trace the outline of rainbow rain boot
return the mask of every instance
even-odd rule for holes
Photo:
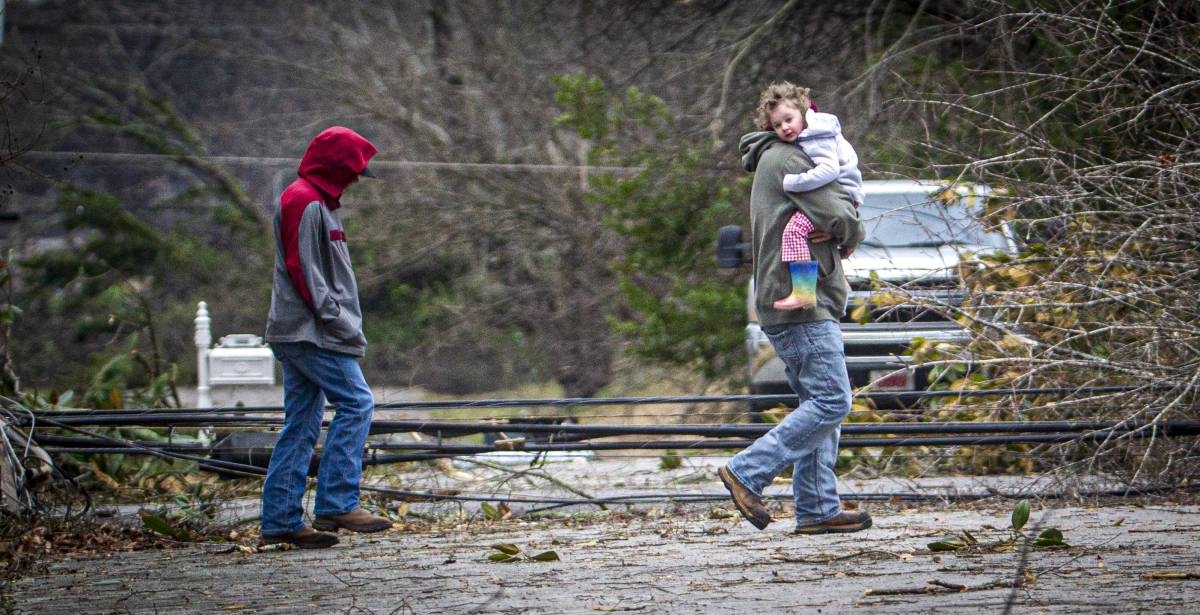
[[[818,265],[816,261],[797,261],[788,263],[791,276],[792,288],[791,294],[784,298],[774,302],[773,307],[777,310],[791,310],[814,307],[816,303],[816,289],[818,274]]]

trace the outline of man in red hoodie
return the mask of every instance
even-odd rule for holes
[[[350,129],[334,126],[315,136],[301,160],[297,179],[284,190],[274,216],[276,251],[271,304],[265,338],[283,367],[285,419],[263,485],[261,526],[263,544],[288,543],[303,548],[325,548],[338,543],[337,529],[374,533],[391,527],[391,521],[362,510],[359,498],[364,446],[374,408],[373,396],[357,361],[366,348],[356,280],[347,249],[346,233],[337,213],[342,193],[362,176],[370,176],[367,165],[378,149],[369,141]],[[306,474],[320,432],[327,398],[336,411],[328,429],[318,475],[313,526],[304,523],[302,497],[307,485]]]

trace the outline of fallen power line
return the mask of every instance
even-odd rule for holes
[[[435,437],[434,441],[374,444],[375,450],[411,450],[423,457],[465,455],[489,451],[521,449],[534,452],[674,448],[740,448],[770,430],[771,424],[587,424],[569,423],[560,418],[494,418],[474,421],[374,420],[371,427],[371,434],[418,433]],[[1114,437],[1180,437],[1200,434],[1200,421],[1162,421],[1140,425],[1127,421],[1072,420],[1062,421],[958,422],[915,421],[842,424],[842,447],[961,446],[1000,444],[1036,444],[1102,440]],[[141,408],[112,410],[33,411],[20,418],[22,426],[35,430],[39,421],[54,426],[208,428],[274,428],[282,424],[281,406],[202,409]],[[378,404],[376,408],[425,410],[475,408],[723,403],[752,401],[760,404],[793,399],[790,395],[727,395],[600,398],[508,399],[391,402]],[[962,397],[1052,395],[1096,395],[1137,391],[1145,387],[1098,387],[1015,388],[966,391],[924,391],[917,394],[927,397]],[[58,450],[99,453],[125,449],[92,439],[56,439],[48,435],[42,443]],[[623,436],[689,436],[703,439],[692,441],[679,440],[590,443],[581,442],[596,438]],[[500,443],[484,444],[446,443],[442,440],[480,434],[495,434]],[[184,447],[171,443],[141,442],[143,449],[204,452],[203,447]],[[263,449],[268,443],[251,446],[226,445],[223,454],[239,454]]]
[[[148,455],[195,463],[198,468],[231,476],[263,475],[277,436],[268,430],[282,425],[281,407],[201,409],[139,408],[115,410],[30,411],[14,417],[48,453]],[[565,417],[489,417],[473,420],[374,420],[371,427],[372,435],[424,434],[429,440],[398,441],[393,437],[370,439],[363,464],[378,465],[511,451],[530,454],[532,461],[551,453],[610,451],[724,450],[743,449],[774,426],[766,423],[604,424],[564,422]],[[1200,421],[1159,421],[1141,424],[1130,421],[1084,420],[981,422],[912,420],[905,422],[843,423],[841,448],[873,448],[1035,445],[1103,442],[1118,438],[1187,437],[1200,435]],[[627,405],[726,403],[732,402],[789,403],[795,396],[733,395],[705,396],[387,402],[376,408],[422,410]],[[90,430],[127,427],[186,429],[219,427],[227,433],[213,445],[202,444],[187,436],[180,441],[129,440]],[[1090,388],[1016,389],[923,392],[928,397],[964,397],[1030,395],[1100,395],[1138,391],[1146,387],[1094,387]],[[560,498],[508,499],[489,494],[485,501],[535,502],[552,507],[576,504],[598,504],[600,500]],[[675,501],[725,499],[725,495],[677,494],[661,498]],[[459,499],[433,493],[394,491],[401,496],[434,499]],[[636,498],[625,496],[603,499],[613,504],[634,502]],[[483,435],[484,443],[449,440]],[[71,437],[46,431],[55,429],[77,434]],[[637,438],[617,441],[596,439],[616,437]]]
[[[742,449],[753,443],[754,439],[702,439],[698,440],[667,440],[596,442],[495,444],[485,445],[426,442],[368,444],[368,449],[376,451],[401,450],[421,451],[429,454],[416,456],[397,456],[385,460],[377,455],[369,455],[366,459],[378,463],[407,461],[440,457],[452,457],[494,452],[522,451],[533,453],[579,451]],[[1063,433],[922,437],[860,438],[841,438],[839,448],[868,448],[1034,444],[1102,441],[1118,436],[1147,437],[1175,437],[1200,435],[1200,427],[1192,426],[1188,429],[1136,430],[1116,431],[1108,430],[1085,433]],[[105,441],[62,443],[47,439],[41,445],[49,452],[68,452],[82,454],[151,454],[155,451],[209,453],[247,454],[269,449],[269,447],[212,447],[200,445],[170,444],[139,441],[137,447],[105,446]]]
[[[517,419],[494,419],[476,422],[415,420],[373,420],[370,434],[419,433],[447,438],[468,436],[483,433],[506,433],[545,434],[546,439],[568,440],[633,435],[655,435],[756,438],[771,430],[772,424],[682,424],[660,425],[628,424],[593,424],[526,422]],[[1164,421],[1142,424],[1119,421],[1080,420],[1076,421],[942,422],[906,422],[846,423],[841,426],[842,435],[1009,433],[1027,433],[1146,432],[1163,436],[1186,436],[1200,434],[1200,421]],[[282,425],[282,417],[240,416],[190,413],[136,415],[111,415],[105,414],[56,417],[40,416],[43,422],[58,425],[124,427],[190,427],[221,426],[244,427]]]
[[[370,443],[366,462],[380,464],[518,450],[531,453],[583,451],[720,449],[741,449],[772,428],[768,424],[599,425],[486,422],[470,423],[421,421],[374,421],[372,434],[421,433],[436,437],[426,441]],[[1175,421],[1140,425],[1111,421],[1046,421],[1042,422],[850,423],[842,426],[841,448],[965,446],[1099,442],[1118,437],[1183,437],[1200,435],[1200,421]],[[273,434],[251,433],[258,441],[238,444],[236,432],[214,446],[156,441],[130,441],[114,444],[109,437],[68,437],[42,433],[35,438],[49,452],[87,454],[131,454],[188,453],[226,460],[234,458],[258,459],[263,467],[273,445]],[[172,422],[156,415],[153,421],[99,421],[104,426],[205,426],[213,416],[191,416]],[[593,442],[585,440],[621,436],[693,436],[693,440],[635,440]],[[444,440],[483,433],[503,436],[487,444],[457,443]],[[82,417],[72,417],[71,421],[46,420],[64,427],[86,424]],[[279,425],[278,418],[264,417],[264,424]],[[409,451],[401,454],[380,455],[389,451]],[[215,417],[235,420],[239,417]]]
[[[737,394],[709,396],[661,396],[594,398],[555,398],[410,401],[380,402],[374,407],[378,410],[391,410],[408,409],[415,410],[591,406],[729,403],[755,403],[761,406],[769,404],[794,405],[798,398],[793,394],[760,395]],[[1043,395],[1061,396],[1074,395],[1101,395],[1151,390],[1159,387],[1148,385],[1144,386],[1062,387],[924,391],[905,391],[901,395],[917,398],[954,398],[967,399],[983,397],[1030,396]],[[212,408],[139,408],[95,410],[82,409],[60,410],[39,410],[40,415],[57,417],[107,415],[117,416],[162,413],[187,413],[230,414],[283,412],[283,405],[265,406],[233,406]],[[896,392],[861,391],[854,394],[855,399],[890,399],[898,396]]]

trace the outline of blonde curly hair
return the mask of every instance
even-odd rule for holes
[[[771,123],[770,115],[776,108],[785,103],[795,107],[803,113],[807,112],[811,105],[810,88],[796,86],[789,82],[785,81],[778,83],[773,83],[761,93],[756,111],[755,120],[760,129],[768,131],[773,130]]]

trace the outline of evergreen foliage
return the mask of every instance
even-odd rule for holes
[[[719,168],[712,151],[673,137],[681,133],[668,105],[661,99],[630,86],[621,94],[611,93],[598,76],[575,74],[552,77],[557,88],[555,100],[564,111],[555,122],[570,128],[592,145],[589,162],[595,165],[633,168],[629,173],[607,172],[592,178],[587,198],[604,209],[604,224],[622,238],[622,251],[612,266],[617,275],[625,310],[611,321],[634,355],[653,362],[697,370],[707,379],[726,377],[736,372],[741,357],[729,350],[740,346],[744,323],[744,288],[717,275],[713,248],[718,228],[746,217],[733,204],[735,196],[746,191],[748,183]]]

